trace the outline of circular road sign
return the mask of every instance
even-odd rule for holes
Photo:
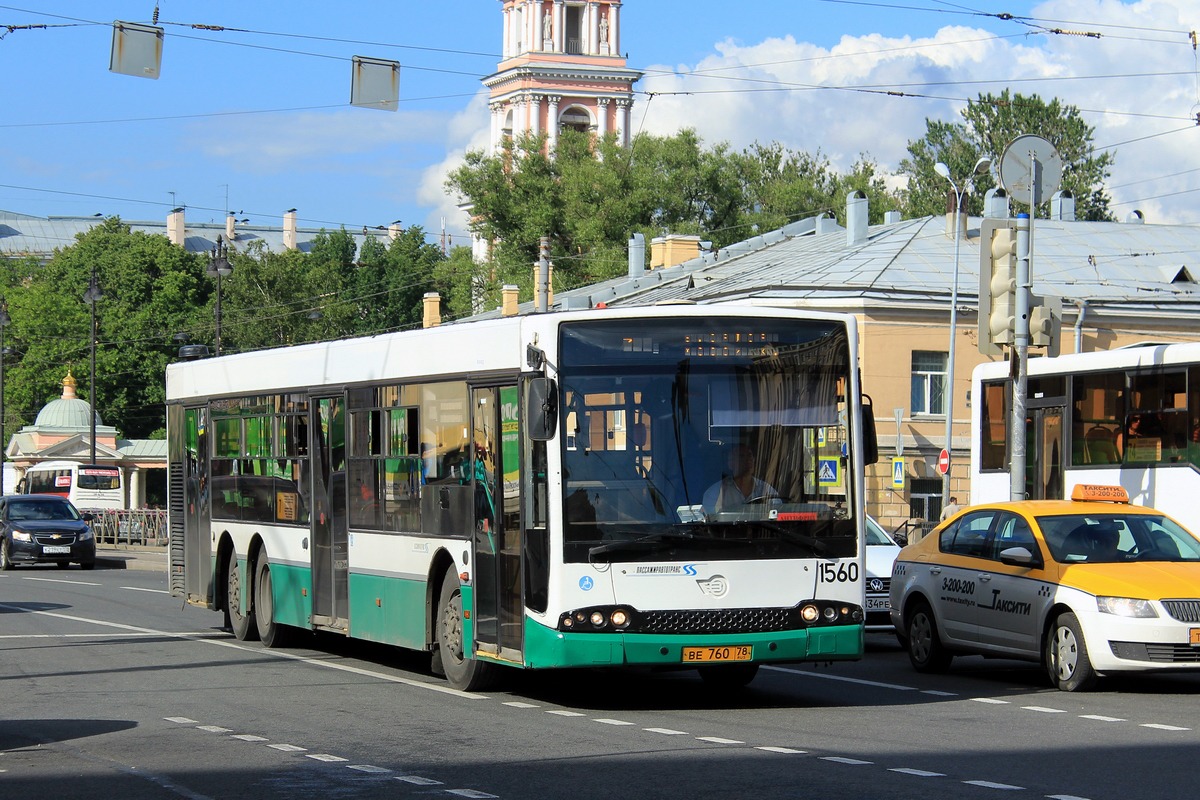
[[[948,473],[950,466],[950,452],[946,449],[942,449],[940,452],[937,463],[937,468],[940,474],[945,475]]]
[[[1039,136],[1026,134],[1017,137],[1006,147],[1001,159],[999,170],[1001,183],[1010,196],[1019,202],[1032,206],[1034,202],[1035,191],[1032,169],[1032,162],[1035,158],[1041,168],[1036,194],[1038,201],[1043,201],[1060,188],[1063,170],[1062,159],[1055,147],[1047,140]]]

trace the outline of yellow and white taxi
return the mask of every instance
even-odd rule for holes
[[[1200,670],[1200,539],[1170,518],[1152,509],[1131,505],[1122,487],[1076,485],[1070,499],[983,504],[965,508],[915,543],[903,548],[894,564],[890,589],[891,619],[915,669],[924,672],[944,671],[956,654],[976,654],[1041,661],[1056,687],[1069,692],[1089,688],[1102,674],[1146,670]]]

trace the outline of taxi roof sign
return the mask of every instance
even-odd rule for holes
[[[1129,499],[1128,492],[1121,486],[1090,484],[1077,484],[1072,490],[1071,501],[1109,502],[1128,503]]]

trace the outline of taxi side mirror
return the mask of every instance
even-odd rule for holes
[[[1006,565],[1030,568],[1040,568],[1043,564],[1040,556],[1035,556],[1026,546],[1013,546],[1002,551],[999,555],[999,560]]]

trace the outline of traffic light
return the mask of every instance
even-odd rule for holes
[[[1047,356],[1052,357],[1058,356],[1060,352],[1062,317],[1062,301],[1060,297],[1047,297],[1034,295],[1031,299],[1030,326],[1030,345],[1036,347],[1047,347]]]
[[[981,226],[979,310],[978,319],[978,348],[984,355],[1000,355],[1003,351],[1001,345],[1013,345],[1016,302],[1016,230],[1012,219],[984,219]]]

